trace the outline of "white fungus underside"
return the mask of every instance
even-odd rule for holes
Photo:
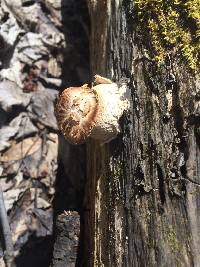
[[[124,96],[126,92],[126,86],[124,85],[120,87],[116,86],[118,85],[114,83],[110,84],[100,84],[92,88],[97,92],[100,102],[102,106],[102,110],[101,114],[99,114],[97,122],[91,133],[91,137],[95,139],[101,140],[102,144],[108,142],[116,137],[116,135],[120,132],[119,121],[120,117],[122,116],[123,112],[129,108],[129,104],[128,100]]]

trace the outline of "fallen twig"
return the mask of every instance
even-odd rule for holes
[[[6,210],[4,202],[3,193],[1,186],[0,187],[0,223],[2,228],[4,244],[5,249],[4,254],[4,259],[7,267],[11,267],[10,266],[14,267],[13,263],[14,257],[14,250],[12,240],[12,236]]]

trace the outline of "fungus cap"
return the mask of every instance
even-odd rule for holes
[[[98,97],[95,91],[90,88],[86,85],[81,86],[83,87],[70,87],[64,90],[60,97],[59,97],[58,101],[56,105],[55,112],[57,118],[58,126],[60,130],[68,141],[73,144],[80,144],[84,142],[90,134],[96,122],[98,111],[99,105],[98,101]]]
[[[89,89],[88,85],[84,85],[81,87],[70,87],[64,90],[57,103],[55,111],[59,128],[68,141],[73,144],[82,144],[89,136],[94,139],[99,140],[101,144],[106,143],[115,138],[120,131],[119,120],[123,113],[125,111],[129,109],[129,101],[125,96],[127,88],[126,84],[118,85],[110,80],[99,75],[95,75],[95,86]]]

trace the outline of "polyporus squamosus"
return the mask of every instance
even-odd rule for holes
[[[95,80],[96,85],[91,88],[86,84],[80,87],[70,87],[64,90],[57,102],[55,110],[59,129],[68,141],[73,144],[79,144],[84,143],[88,137],[98,140],[102,143],[106,143],[115,138],[120,131],[119,120],[124,111],[128,110],[129,106],[129,101],[125,98],[126,88],[125,84],[118,86],[117,84],[106,78],[96,75]]]

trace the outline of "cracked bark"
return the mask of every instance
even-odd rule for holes
[[[91,54],[91,71],[118,81],[122,78],[128,78],[131,104],[130,113],[125,115],[122,120],[122,135],[107,145],[101,147],[95,142],[90,142],[87,146],[87,180],[84,207],[84,236],[83,240],[84,258],[81,266],[192,266],[199,267],[200,263],[198,251],[200,246],[200,227],[199,212],[200,198],[199,189],[200,177],[199,120],[200,116],[199,101],[199,92],[200,84],[178,59],[170,59],[170,63],[163,66],[157,72],[153,61],[145,56],[145,50],[130,18],[132,6],[132,1],[94,1],[88,0],[91,22],[90,50]],[[169,80],[171,73],[175,74],[175,80]]]

